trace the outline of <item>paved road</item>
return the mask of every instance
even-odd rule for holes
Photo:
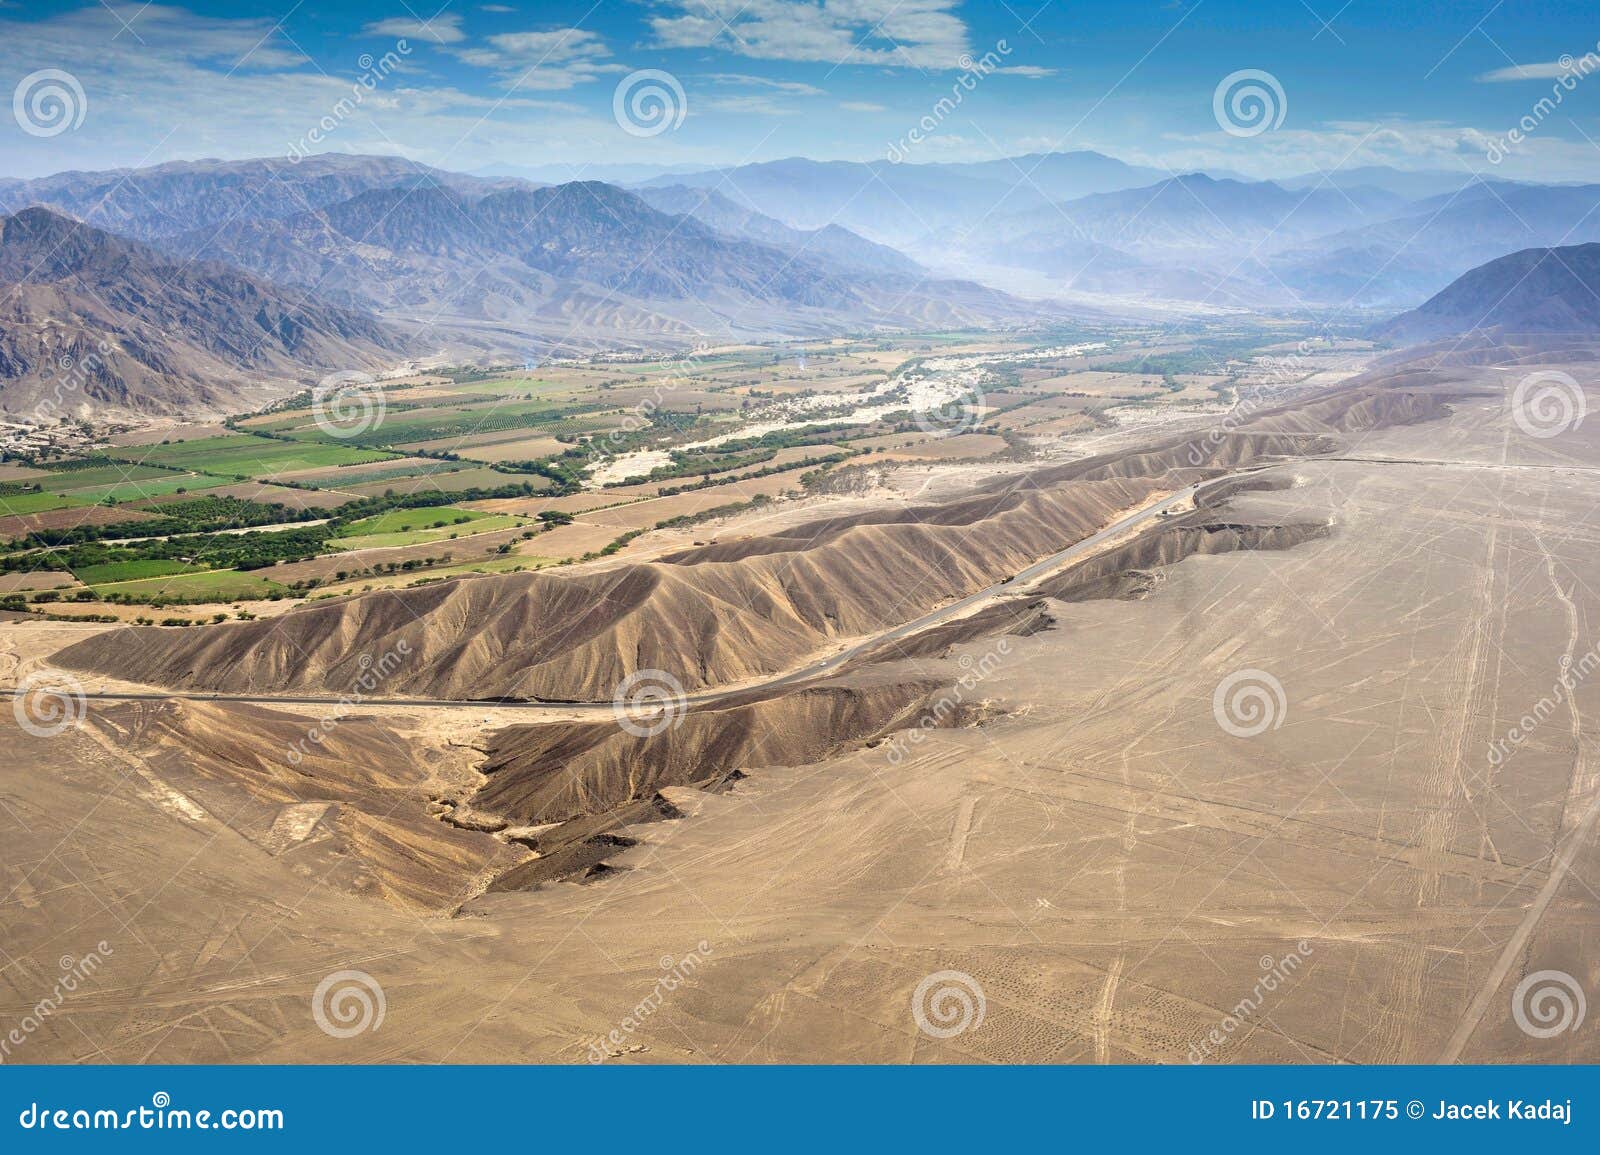
[[[865,640],[827,658],[770,679],[688,695],[684,704],[697,705],[823,676],[871,650],[960,617],[986,603],[1023,592],[1031,583],[1093,552],[1108,541],[1163,515],[1175,506],[1190,501],[1200,489],[1240,476],[1234,473],[1192,485],[1148,507],[1124,517],[1092,535],[1032,565],[1008,579]],[[609,716],[614,710],[613,702],[508,701],[401,698],[361,698],[359,702],[335,696],[267,695],[179,692],[84,692],[85,699],[127,701],[180,699],[185,700],[253,703],[267,705],[346,705],[450,708],[497,707]],[[15,688],[0,688],[0,694],[11,696]]]

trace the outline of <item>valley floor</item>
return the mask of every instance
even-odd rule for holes
[[[1448,416],[1347,434],[1335,451],[1263,463],[1280,487],[1237,493],[1214,518],[1228,525],[1328,527],[1281,545],[1139,562],[1145,580],[1088,601],[1066,584],[1045,588],[1030,626],[969,636],[876,662],[861,693],[923,678],[970,714],[953,726],[906,725],[794,766],[746,758],[743,778],[660,788],[635,823],[610,827],[594,869],[524,890],[493,885],[551,825],[530,822],[523,844],[465,814],[495,732],[526,720],[493,705],[444,712],[352,705],[344,714],[196,701],[170,707],[88,701],[83,723],[50,735],[9,727],[0,764],[0,1030],[13,1030],[5,1062],[1567,1062],[1600,1060],[1600,1014],[1553,1034],[1529,1029],[1528,979],[1557,971],[1582,992],[1600,990],[1600,678],[1600,517],[1594,497],[1600,424],[1534,439],[1513,421],[1510,393],[1525,369],[1453,370]],[[8,682],[101,626],[10,625],[0,669]],[[774,708],[750,742],[799,749],[811,717]],[[316,728],[339,764],[306,800],[313,767],[282,755]],[[1600,374],[1564,365],[1600,405]],[[61,993],[59,982],[94,957],[93,974]],[[341,983],[367,1000],[328,1001]]]

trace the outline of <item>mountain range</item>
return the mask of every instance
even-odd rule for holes
[[[1026,305],[974,284],[932,280],[912,261],[834,226],[807,234],[748,214],[719,214],[717,204],[674,206],[697,211],[663,212],[631,192],[596,181],[553,186],[513,186],[475,195],[436,185],[372,189],[336,203],[279,218],[248,218],[186,232],[158,242],[181,259],[220,260],[352,308],[370,309],[448,339],[465,331],[486,346],[583,348],[655,337],[687,342],[706,335],[732,340],[889,327],[994,323],[1027,315]]]
[[[1398,343],[1413,344],[1490,331],[1506,336],[1567,335],[1600,336],[1600,243],[1554,248],[1531,248],[1493,260],[1468,272],[1416,309],[1402,315],[1377,330],[1381,337]]]
[[[177,162],[145,169],[64,173],[34,180],[0,180],[0,287],[6,294],[0,338],[0,407],[15,412],[33,405],[63,359],[79,366],[83,403],[150,411],[234,406],[243,399],[283,392],[330,369],[367,368],[419,356],[470,362],[585,351],[912,329],[1002,326],[1199,307],[1404,309],[1428,298],[1474,267],[1518,251],[1600,241],[1600,185],[1535,185],[1373,167],[1269,182],[1225,174],[1169,173],[1081,150],[972,163],[821,162],[797,158],[716,170],[616,170],[648,178],[628,185],[580,179],[548,185],[509,173],[455,174],[398,158],[331,154],[291,159]],[[1032,301],[1004,292],[1024,284]]]
[[[406,355],[412,338],[365,313],[335,307],[220,263],[179,261],[143,243],[116,236],[36,206],[0,219],[0,379],[5,410],[48,419],[106,408],[154,413],[223,412],[284,394],[286,383],[307,383],[333,370],[378,367]]]

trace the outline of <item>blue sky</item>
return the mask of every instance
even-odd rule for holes
[[[968,75],[959,108],[937,114],[909,160],[975,160],[1049,149],[1089,148],[1178,170],[1207,166],[1267,177],[1369,163],[1482,171],[1507,176],[1600,180],[1600,72],[1582,77],[1498,165],[1488,163],[1489,149],[1554,89],[1562,58],[1600,52],[1600,11],[1584,3],[1165,0],[1100,4],[1033,0],[605,0],[601,3],[263,2],[160,4],[0,0],[0,81],[25,101],[0,121],[0,172],[13,176],[214,156],[285,155],[294,150],[396,153],[457,170],[554,164],[723,165],[801,155],[822,159],[879,160]],[[1219,127],[1212,98],[1223,77],[1246,68],[1268,73],[1282,92],[1282,122],[1257,135],[1230,134]],[[54,135],[25,132],[27,83],[44,69],[67,73],[83,95],[82,120]],[[616,111],[617,88],[642,69],[668,74],[656,84],[683,117],[659,133],[629,132]],[[986,58],[995,66],[976,78],[962,63]],[[370,79],[354,106],[349,99],[364,73]],[[375,78],[370,61],[394,62]]]

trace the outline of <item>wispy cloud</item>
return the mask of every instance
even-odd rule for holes
[[[670,0],[676,14],[652,16],[649,21],[660,48],[719,48],[749,58],[928,69],[955,69],[969,46],[967,26],[953,13],[957,0],[853,0],[815,4],[799,0]]]
[[[46,140],[17,132],[0,134],[0,168],[12,176],[210,157],[285,156],[292,144],[342,102],[349,105],[358,67],[354,50],[343,66],[330,62],[325,73],[304,56],[273,19],[205,17],[163,6],[124,6],[115,13],[99,4],[37,20],[0,13],[0,75],[21,76],[51,60],[69,69],[87,93],[87,114],[81,128]],[[565,88],[603,62],[603,47],[582,41],[549,53],[560,79],[546,73],[514,93],[476,91],[448,84],[424,84],[410,70],[398,70],[364,97],[328,143],[339,151],[402,155],[463,168],[485,165],[511,154],[577,161],[591,157],[595,141],[616,131],[608,106],[604,112],[541,96],[541,90]],[[497,49],[506,66],[534,62],[519,50],[533,47],[515,42]],[[130,22],[139,39],[123,29],[118,17]],[[452,53],[467,45],[444,45]]]
[[[527,31],[492,35],[480,46],[458,48],[451,50],[465,63],[492,71],[504,82],[534,90],[564,90],[596,79],[602,74],[626,71],[625,66],[612,61],[610,49],[599,35],[586,29],[563,28],[546,31]]]
[[[1557,79],[1572,71],[1573,63],[1572,58],[1568,57],[1562,60],[1506,66],[1480,75],[1475,78],[1481,83],[1498,83],[1531,80],[1542,80]]]
[[[453,44],[466,40],[466,34],[460,27],[462,17],[455,13],[444,13],[430,20],[407,18],[389,18],[366,25],[362,31],[372,35],[440,44]]]
[[[772,90],[792,95],[808,96],[823,95],[824,90],[808,83],[782,80],[740,73],[708,73],[696,78],[718,85]]]

